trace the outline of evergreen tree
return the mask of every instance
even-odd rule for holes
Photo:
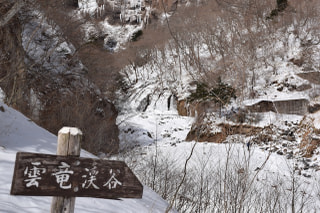
[[[277,0],[277,8],[278,12],[280,12],[284,10],[285,10],[285,9],[288,5],[288,1],[286,0]]]
[[[288,0],[277,0],[277,8],[271,11],[270,15],[266,18],[269,19],[271,19],[279,14],[279,12],[281,12],[285,10],[287,8],[288,4]]]
[[[223,105],[229,104],[232,98],[236,98],[235,89],[231,87],[231,86],[227,84],[222,82],[221,78],[219,77],[217,86],[213,88],[210,90],[209,95],[213,101],[214,101]]]
[[[227,84],[222,82],[221,78],[219,76],[218,81],[218,82],[216,86],[212,88],[209,88],[207,84],[199,82],[197,83],[197,87],[196,91],[191,94],[188,99],[189,103],[190,102],[197,100],[210,100],[220,104],[221,107],[225,105],[230,103],[232,98],[236,98],[236,92],[234,88]]]

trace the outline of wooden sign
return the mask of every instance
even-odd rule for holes
[[[92,197],[112,199],[125,198],[142,198],[143,186],[124,162],[120,161],[114,161],[89,158],[82,158],[74,156],[66,156],[18,152],[16,158],[14,174],[11,191],[12,195],[54,196],[75,197]]]

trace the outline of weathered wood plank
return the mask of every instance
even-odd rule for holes
[[[81,143],[83,134],[82,133],[80,129],[73,127],[63,127],[63,128],[59,130],[58,134],[57,155],[70,156],[80,156],[81,148]],[[75,197],[67,197],[63,196],[57,197],[57,196],[52,198],[51,209],[51,213],[74,213],[75,203]],[[63,180],[63,178],[69,178],[69,177],[65,175],[72,175],[66,171],[65,172],[67,173],[59,175],[58,177],[56,172],[55,174],[57,183],[59,183],[61,188],[61,181],[63,181],[67,182],[69,180]],[[61,168],[60,166],[59,171]]]
[[[13,181],[11,190],[11,194],[16,195],[51,196],[80,197],[92,197],[113,199],[124,198],[142,198],[143,186],[123,161],[113,161],[89,158],[82,158],[75,156],[66,156],[42,154],[33,153],[17,152]]]

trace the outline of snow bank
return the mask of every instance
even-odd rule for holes
[[[4,106],[4,112],[0,111],[0,186],[0,212],[24,212],[37,213],[50,212],[51,197],[21,196],[11,196],[10,191],[13,174],[16,152],[20,151],[52,154],[56,153],[56,149],[57,137],[49,132],[41,128],[20,113],[12,109],[0,102],[0,106]],[[114,200],[90,198],[76,198],[75,212],[80,213],[92,213],[111,212],[116,213],[157,212],[161,213],[165,211],[167,204],[162,198],[146,186],[144,186],[143,199],[130,199]],[[96,157],[82,149],[81,156],[86,157]]]

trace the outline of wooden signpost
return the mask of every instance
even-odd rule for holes
[[[74,212],[75,197],[93,197],[110,199],[127,198],[142,198],[143,186],[125,163],[120,161],[113,161],[79,157],[80,147],[78,143],[81,138],[80,132],[76,129],[68,129],[64,128],[59,131],[58,140],[58,148],[57,155],[53,155],[21,152],[17,152],[11,192],[12,195],[52,196],[54,196],[51,208],[51,212]],[[68,150],[73,150],[76,146],[76,151],[72,153],[73,155],[68,154]]]
[[[141,198],[142,194],[142,185],[123,161],[111,161],[88,158],[83,158],[68,156],[62,156],[42,154],[17,152],[14,176],[14,181],[12,185],[11,194],[18,195],[54,196],[79,197],[92,197],[112,199],[125,198]]]

